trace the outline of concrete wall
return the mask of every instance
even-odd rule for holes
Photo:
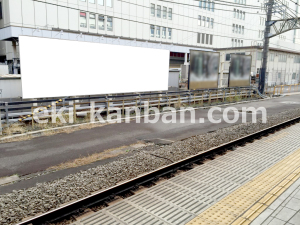
[[[22,96],[22,92],[21,79],[1,79],[0,77],[0,99],[9,98],[18,98]]]
[[[0,75],[4,75],[9,74],[9,72],[8,65],[0,65]]]

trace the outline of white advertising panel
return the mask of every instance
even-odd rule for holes
[[[37,98],[69,96],[91,95],[134,92],[138,92],[159,91],[168,89],[169,60],[169,50],[137,47],[95,43],[64,40],[23,36],[19,36],[21,68],[22,90],[23,98]]]

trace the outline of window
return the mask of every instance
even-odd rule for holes
[[[237,47],[237,39],[235,39],[235,47]]]
[[[243,17],[243,14],[241,10],[240,12],[240,19],[244,18]]]
[[[215,7],[215,3],[213,1],[211,4],[211,11],[214,12]]]
[[[106,0],[106,6],[109,7],[113,7],[112,2],[114,0]]]
[[[242,26],[242,34],[244,34],[244,26]]]
[[[232,31],[234,34],[235,30],[235,24],[233,24],[232,27]]]
[[[234,39],[231,39],[232,45],[233,48],[234,46]]]
[[[229,54],[226,54],[225,59],[225,61],[230,61],[231,57],[231,56],[230,52]],[[232,40],[233,40],[233,39],[232,38]]]
[[[201,26],[201,16],[198,16],[198,25]]]
[[[156,26],[156,37],[159,38],[160,38],[160,26]]]
[[[237,10],[237,13],[236,18],[239,19],[239,10]]]
[[[274,53],[270,53],[269,58],[270,61],[274,61]]]
[[[278,73],[278,78],[281,78],[281,73]]]
[[[207,17],[203,16],[203,26],[206,27],[206,18]]]
[[[154,37],[154,25],[150,25],[150,37]]]
[[[113,31],[113,18],[111,17],[107,17],[107,31]]]
[[[86,28],[87,27],[87,23],[86,14],[85,12],[80,12],[80,27]]]
[[[104,30],[105,26],[104,28],[105,19],[103,15],[99,15],[98,20],[98,26],[99,30]]]
[[[155,16],[155,4],[151,4],[151,16]]]
[[[91,29],[96,29],[96,15],[94,14],[90,14],[89,25]]]
[[[98,0],[98,4],[104,6],[104,0]]]
[[[240,47],[240,40],[238,40],[238,47]]]
[[[236,18],[236,9],[234,9],[234,18]]]
[[[167,7],[163,7],[163,19],[166,19],[167,17]]]
[[[201,43],[204,44],[205,42],[205,35],[206,34],[202,33],[202,38]]]
[[[210,19],[211,18],[207,17],[207,25],[208,29],[210,25]]]
[[[203,0],[203,9],[206,9],[206,0]]]
[[[160,18],[161,16],[161,6],[159,5],[157,5],[157,17]]]
[[[162,38],[164,38],[165,40],[166,36],[166,27],[163,27],[162,30]]]
[[[236,33],[238,33],[238,26],[237,23],[235,29],[236,27],[235,32]]]
[[[89,0],[89,3],[95,4],[95,0]]]
[[[3,19],[2,8],[2,2],[0,2],[0,19]]]
[[[209,34],[206,34],[206,44],[209,44]]]
[[[245,20],[245,12],[243,12],[243,20]]]
[[[296,79],[296,73],[293,73],[292,75],[292,79]]]
[[[168,38],[171,39],[172,39],[172,29],[170,28],[168,28]]]
[[[239,34],[241,34],[241,25],[239,25]]]
[[[214,20],[215,19],[211,18],[211,26],[212,30],[214,26]]]
[[[201,34],[199,32],[197,35],[197,43],[200,43],[200,38]]]
[[[210,45],[213,45],[213,35],[210,35]]]
[[[241,40],[241,47],[243,47],[243,40]]]
[[[172,20],[172,8],[169,8],[168,11],[168,19]]]
[[[262,52],[257,52],[257,60],[262,60]]]
[[[211,2],[209,1],[208,0],[207,6],[207,10],[210,11]]]

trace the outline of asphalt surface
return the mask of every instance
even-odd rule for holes
[[[207,119],[207,113],[209,109],[199,109],[195,111],[197,121],[201,118],[205,118],[205,123],[190,123],[190,113],[185,113],[185,123],[179,123],[179,113],[177,113],[176,119],[176,123],[163,123],[161,119],[156,124],[146,123],[136,123],[132,121],[128,124],[124,123],[107,125],[102,127],[77,131],[68,134],[64,133],[51,136],[44,136],[25,141],[0,144],[0,177],[9,176],[14,174],[23,175],[29,174],[44,170],[52,166],[74,159],[100,152],[105,150],[133,144],[141,140],[145,140],[157,142],[164,140],[176,141],[200,134],[213,131],[224,127],[233,126],[223,121],[218,124],[210,123]],[[272,115],[294,108],[300,108],[300,95],[293,95],[280,98],[255,102],[232,105],[240,110],[244,107],[248,107],[252,106],[256,108],[264,106],[267,110],[267,116]],[[213,115],[215,119],[223,118],[221,112],[215,111]],[[233,118],[233,113],[229,113],[229,118]],[[247,117],[248,119],[253,115],[248,113]],[[236,123],[242,123],[241,118]],[[172,118],[169,115],[168,119]]]

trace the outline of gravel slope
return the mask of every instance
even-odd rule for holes
[[[236,125],[209,133],[189,138],[183,141],[175,142],[170,145],[163,147],[159,147],[153,151],[145,150],[141,150],[132,156],[126,157],[110,163],[73,174],[51,182],[38,184],[34,187],[28,189],[16,191],[0,196],[0,224],[13,224],[19,222],[23,218],[45,212],[58,207],[64,203],[84,197],[89,195],[93,192],[112,186],[121,181],[133,178],[140,174],[150,171],[169,164],[173,161],[179,160],[221,144],[241,137],[290,119],[300,116],[300,109],[294,109],[269,117],[266,124],[259,122],[255,124],[249,123]],[[158,155],[159,157],[153,156]],[[166,159],[160,157],[165,157]]]

